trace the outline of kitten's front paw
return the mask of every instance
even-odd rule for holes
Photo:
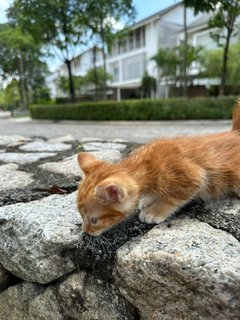
[[[139,215],[139,219],[143,222],[145,222],[149,224],[158,224],[164,221],[165,219],[165,218],[157,216],[147,213],[142,210]]]

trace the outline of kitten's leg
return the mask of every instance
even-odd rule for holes
[[[181,167],[178,184],[173,186],[170,194],[159,195],[158,197],[147,205],[141,208],[141,212],[139,218],[143,221],[150,223],[159,223],[163,221],[169,217],[173,213],[183,206],[191,200],[196,197],[199,192],[203,192],[205,190],[207,181],[206,174],[205,170],[200,167],[194,163],[190,162],[185,159],[184,166],[184,171],[182,167]]]
[[[139,218],[142,222],[146,221],[146,217],[145,210],[153,205],[159,198],[159,196],[155,195],[145,195],[144,197],[140,199],[138,207],[140,211]]]
[[[144,196],[140,199],[138,207],[140,211],[141,210],[142,210],[153,205],[155,201],[159,199],[159,196],[157,195],[146,195]]]
[[[158,198],[153,204],[144,208],[142,208],[139,216],[140,220],[149,224],[154,223],[158,224],[162,222],[167,219],[170,215],[177,211],[180,208],[186,204],[189,200],[169,199],[165,200]]]

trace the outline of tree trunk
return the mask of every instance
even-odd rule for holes
[[[187,82],[188,78],[187,71],[187,63],[188,47],[187,30],[187,10],[185,4],[183,9],[184,11],[184,49],[183,66],[183,96],[186,97],[187,95]]]
[[[104,76],[104,84],[103,97],[105,101],[107,98],[107,73],[106,58],[105,45],[106,45],[105,41],[104,30],[103,23],[103,19],[101,22],[101,30],[100,34],[102,43],[103,59]]]
[[[93,62],[94,76],[95,92],[95,101],[97,100],[98,96],[98,76],[96,64],[96,58],[97,48],[95,45],[93,48]]]
[[[27,109],[28,105],[28,101],[27,96],[25,82],[23,61],[21,56],[19,55],[18,59],[19,71],[19,75],[20,89],[21,103],[23,108],[26,109]]]
[[[231,30],[227,30],[227,34],[226,43],[224,47],[223,60],[222,70],[221,75],[221,83],[219,93],[222,97],[225,93],[225,89],[227,74],[227,70],[228,54],[230,41],[231,35]]]
[[[65,62],[67,66],[69,79],[69,93],[70,91],[71,102],[75,102],[75,91],[73,78],[71,64],[71,60],[67,59],[66,58]]]
[[[107,74],[106,59],[106,55],[104,46],[104,44],[102,48],[103,52],[103,59],[104,75],[104,88],[103,97],[105,101],[107,98]]]

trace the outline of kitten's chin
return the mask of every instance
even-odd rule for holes
[[[99,236],[104,232],[105,232],[104,229],[103,231],[93,232],[87,232],[88,235],[96,237]]]

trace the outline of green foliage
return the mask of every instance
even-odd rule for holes
[[[7,106],[16,107],[18,107],[20,104],[20,99],[19,89],[19,85],[18,81],[14,79],[6,87],[3,92],[4,101]]]
[[[204,50],[202,54],[202,66],[204,70],[200,75],[210,78],[220,78],[222,69],[223,49],[224,48],[220,48],[216,50]],[[234,44],[229,46],[229,53],[228,72],[226,80],[227,85],[231,85],[233,86],[240,85],[240,63],[239,56],[240,48],[240,44]]]
[[[119,22],[123,23],[126,26],[133,22],[134,17],[136,12],[131,0],[89,0],[86,2],[85,15],[86,23],[89,27],[91,31],[97,42],[99,41],[106,49],[110,49],[112,44],[115,39],[116,31],[116,24]],[[118,33],[116,37],[122,37],[122,33],[126,35],[124,28],[123,30]]]
[[[219,2],[219,0],[183,0],[184,4],[186,7],[190,7],[194,8],[195,15],[196,14],[198,14],[200,12],[205,12],[214,11],[216,8],[216,6]],[[230,2],[226,0],[227,1],[223,0],[226,2]]]
[[[8,12],[9,17],[11,22],[16,23],[23,28],[23,30],[27,31],[35,38],[38,43],[49,44],[56,46],[63,54],[65,58],[69,58],[69,52],[72,46],[74,47],[79,44],[80,36],[82,36],[83,30],[81,22],[83,20],[84,2],[77,0],[40,0],[42,1],[34,0],[14,0]]]
[[[69,81],[67,77],[65,76],[60,76],[57,81],[57,87],[63,94],[67,95],[69,92]],[[83,77],[81,76],[73,76],[74,87],[76,88],[76,92],[79,94],[81,94],[81,89],[80,91],[82,84],[83,86]]]
[[[176,77],[177,67],[179,62],[178,59],[177,55],[176,50],[170,49],[159,49],[156,55],[151,58],[151,60],[155,61],[155,62],[160,70],[161,74],[162,77],[166,77],[171,79]]]
[[[240,14],[240,1],[238,0],[231,1],[227,0],[212,0],[208,1],[204,0],[200,1],[196,0],[184,0],[185,6],[193,7],[196,13],[203,11],[212,12],[213,14],[212,18],[209,21],[209,27],[212,28],[211,36],[216,43],[224,48],[223,52],[222,65],[221,79],[220,94],[224,96],[225,90],[225,85],[227,80],[228,74],[229,47],[231,38],[237,35],[239,28],[239,22],[238,18]]]
[[[25,108],[31,100],[36,102],[37,96],[37,91],[41,90],[42,86],[44,86],[44,79],[48,71],[46,64],[41,61],[42,53],[39,46],[35,42],[33,38],[30,34],[23,33],[19,27],[16,27],[7,24],[1,25],[0,32],[0,68],[2,71],[2,76],[6,79],[13,78],[17,79],[19,85],[18,87],[21,104]]]
[[[171,120],[206,119],[227,119],[231,118],[232,108],[237,98],[235,97],[223,97],[221,98],[202,98],[186,99],[182,98],[150,100],[139,100],[123,101],[119,102],[115,101],[79,103],[77,104],[55,105],[49,106],[45,105],[31,106],[30,111],[33,119],[72,120]]]
[[[211,35],[214,41],[220,46],[226,46],[226,42],[232,37],[237,35],[237,30],[239,27],[239,21],[236,20],[240,14],[240,4],[239,0],[233,1],[219,1],[218,6],[215,10],[215,12],[212,18],[210,18],[208,25],[212,30]]]
[[[151,60],[155,61],[160,71],[161,77],[165,77],[168,80],[172,80],[176,81],[178,74],[181,76],[183,72],[183,68],[184,52],[185,52],[184,45],[180,45],[176,47],[171,49],[159,49],[156,55],[151,58]],[[202,47],[188,46],[187,55],[187,69],[191,69],[190,68],[193,62],[200,62],[202,55],[201,56]]]
[[[102,67],[98,67],[95,69],[93,68],[89,69],[85,76],[73,76],[74,86],[75,86],[77,95],[79,96],[87,91],[94,86],[96,86],[97,90],[103,90],[104,86],[105,76],[104,70]],[[58,89],[63,93],[67,95],[67,94],[69,90],[69,83],[68,79],[64,76],[60,76],[58,79],[57,84]],[[107,80],[111,80],[112,76],[111,75],[107,73]]]
[[[103,68],[101,67],[97,67],[96,69],[92,68],[88,70],[87,74],[83,77],[83,85],[89,86],[94,85],[96,85],[98,90],[103,90],[104,86],[105,78],[107,79],[105,80],[112,80],[112,75],[107,73],[105,76],[105,72]]]
[[[85,3],[78,0],[40,0],[42,1],[34,0],[14,0],[9,10],[8,16],[15,25],[19,25],[22,29],[32,35],[32,36],[38,44],[51,45],[58,57],[66,64],[69,76],[69,81],[70,95],[73,101],[75,96],[74,83],[72,79],[72,74],[71,63],[75,55],[76,50],[79,45],[83,43],[83,39],[86,33],[85,19],[84,17]]]
[[[111,51],[110,50],[116,38],[121,38],[126,34],[125,30],[128,25],[128,24],[132,22],[135,16],[135,9],[132,3],[132,0],[89,0],[85,2],[86,6],[84,16],[86,20],[85,20],[88,27],[91,31],[95,44],[100,44],[102,48],[103,54],[104,76],[104,86],[103,88],[104,96],[106,99],[107,85],[107,80],[106,57],[107,51]],[[119,21],[125,26],[124,30],[117,33],[116,26]]]
[[[143,94],[143,97],[150,98],[152,93],[155,95],[156,91],[156,79],[148,74],[146,70],[144,74],[144,75],[141,81],[141,85],[140,88]]]

